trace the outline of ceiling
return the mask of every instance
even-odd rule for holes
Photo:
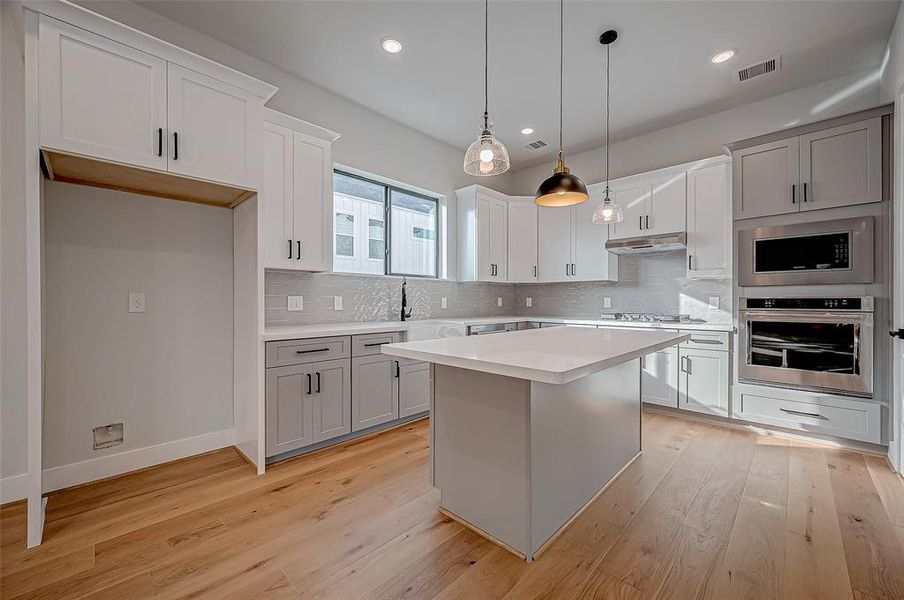
[[[598,34],[613,27],[620,37],[611,47],[612,140],[623,139],[860,70],[879,66],[897,12],[898,0],[826,1],[565,1],[565,145],[572,152],[602,145],[604,132],[604,54]],[[478,135],[483,106],[483,2],[471,0],[344,1],[192,0],[174,1],[144,0],[141,5],[330,90],[415,129],[464,150]],[[498,136],[507,144],[515,168],[552,160],[558,139],[558,2],[552,0],[490,1],[490,112]],[[736,70],[778,54],[782,55],[781,72],[738,84]],[[401,40],[404,50],[396,56],[383,52],[379,43],[385,35]],[[709,56],[724,48],[735,48],[738,54],[726,64],[712,65]],[[551,145],[542,151],[528,151],[522,145],[539,137]],[[535,128],[533,136],[519,134],[526,125]]]

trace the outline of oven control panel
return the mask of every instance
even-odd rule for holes
[[[753,309],[773,309],[846,310],[864,310],[863,298],[854,297],[852,298],[746,298],[746,308]]]

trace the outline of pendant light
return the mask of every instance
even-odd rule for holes
[[[496,175],[506,172],[510,166],[508,151],[500,140],[494,137],[491,131],[492,124],[488,114],[488,4],[489,0],[485,0],[485,108],[483,116],[483,129],[477,140],[470,145],[466,152],[463,163],[464,170],[467,174],[477,176],[489,176]]]
[[[559,106],[560,111],[559,150],[556,165],[553,171],[553,175],[541,183],[535,195],[535,203],[540,206],[555,207],[565,207],[580,204],[589,198],[586,187],[579,177],[571,173],[564,161],[563,128],[563,84],[564,62],[564,0],[560,0],[560,83]]]
[[[618,205],[611,200],[609,182],[609,128],[610,106],[609,50],[612,43],[617,39],[618,35],[615,30],[609,30],[600,35],[599,42],[606,47],[606,163],[606,183],[603,201],[593,214],[592,223],[604,225],[621,222],[624,218],[622,210]]]

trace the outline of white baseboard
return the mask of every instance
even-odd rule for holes
[[[66,465],[51,468],[43,470],[43,492],[49,492],[113,476],[206,452],[234,445],[234,429],[229,429],[132,450]]]
[[[0,504],[4,504],[10,502],[23,499],[27,497],[27,473],[22,473],[17,475],[7,477],[0,479]]]

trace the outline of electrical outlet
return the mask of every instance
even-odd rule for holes
[[[446,297],[442,297],[441,300],[441,308],[443,309],[447,309],[447,299]]]
[[[123,423],[116,423],[97,427],[93,429],[94,442],[93,449],[97,450],[119,445],[123,444]]]
[[[293,296],[291,295],[287,297],[287,311],[303,311],[303,296]]]
[[[497,305],[498,307],[502,307],[503,305],[503,301],[502,297],[497,297]]]
[[[145,313],[145,294],[141,293],[129,292],[129,298],[128,313]]]
[[[718,296],[709,296],[709,307],[713,309],[719,309],[720,301],[720,297]]]
[[[605,296],[603,299],[603,304],[604,308],[611,308],[612,304],[612,300],[610,296]]]
[[[526,297],[525,303],[526,307],[531,307],[532,305],[532,297]]]
[[[343,297],[341,296],[334,296],[334,309],[335,311],[339,311],[343,310]]]

